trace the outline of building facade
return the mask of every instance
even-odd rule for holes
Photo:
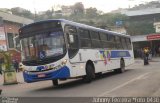
[[[18,16],[14,15],[8,13],[0,12],[0,50],[5,51],[9,51],[11,55],[13,61],[15,58],[16,60],[21,61],[20,53],[21,52],[15,49],[14,36],[15,38],[18,34],[19,35],[18,31],[22,26],[33,22],[33,20]]]
[[[154,22],[154,26],[156,33],[160,33],[160,21],[158,22]]]
[[[142,21],[148,21],[152,23],[155,29],[156,30],[152,33],[144,34],[135,34],[131,36],[132,42],[133,42],[133,46],[135,57],[140,57],[140,55],[139,55],[141,50],[145,47],[149,47],[152,54],[153,55],[160,54],[160,51],[158,51],[160,47],[160,8],[145,8],[147,9],[133,10],[123,10],[119,12],[122,14],[124,14],[128,16],[129,17],[129,21],[137,21],[135,22]]]

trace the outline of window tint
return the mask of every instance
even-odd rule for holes
[[[99,40],[99,36],[98,32],[92,31],[90,31],[91,39]]]
[[[128,49],[132,49],[131,44],[131,42],[129,38],[126,38],[126,41]]]
[[[106,33],[100,33],[100,37],[101,41],[107,41],[108,38]]]
[[[80,27],[79,31],[80,39],[81,48],[91,48],[91,42],[90,35],[88,30],[82,29]]]
[[[79,44],[78,39],[77,31],[76,27],[67,25],[66,27],[65,25],[65,32],[67,36],[68,45],[68,49],[69,53],[68,51],[69,55],[69,58],[72,58],[77,54],[79,45],[77,44]]]
[[[121,38],[121,42],[122,42],[123,49],[127,49],[127,46],[125,38],[123,38],[125,37]]]
[[[116,46],[117,49],[123,49],[120,37],[119,36],[115,36]]]
[[[81,41],[81,47],[84,48],[91,48],[91,40],[87,39],[80,39]]]
[[[115,36],[113,35],[108,35],[108,41],[115,42]]]
[[[90,38],[89,31],[84,29],[79,29],[79,34],[81,38]]]
[[[78,48],[78,35],[77,35],[77,30],[76,30],[76,27],[73,27],[73,26],[66,26],[67,38],[68,39],[68,43],[69,43],[69,48]],[[71,40],[71,39],[73,39]],[[72,41],[72,42],[71,42]]]
[[[77,32],[76,27],[72,26],[69,26],[69,25],[65,27],[65,32],[75,34],[73,35],[77,35]]]
[[[112,42],[107,42],[103,41],[101,42],[103,47],[104,48],[115,49],[115,44]]]

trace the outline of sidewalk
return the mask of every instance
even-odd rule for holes
[[[150,59],[149,62],[160,62],[160,57],[152,57],[151,61]],[[135,58],[135,61],[144,60],[141,58]]]
[[[17,78],[17,82],[20,83],[24,83],[23,75],[22,72],[17,72],[19,73],[16,73]],[[0,86],[2,86],[4,82],[4,77],[3,76],[5,75],[0,75]]]

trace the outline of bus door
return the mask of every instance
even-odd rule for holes
[[[79,58],[80,60],[79,55],[77,55],[79,50],[79,47],[78,36],[76,27],[67,25],[65,27],[65,31],[67,38],[67,42],[68,52],[69,58],[71,63],[74,63],[79,62]]]

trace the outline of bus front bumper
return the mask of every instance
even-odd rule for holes
[[[35,73],[34,75],[34,73],[30,73],[25,71],[23,73],[24,81],[28,83],[41,81],[50,80],[58,79],[69,78],[70,76],[70,72],[68,67],[66,66],[63,67],[55,71],[48,72],[44,73],[46,72],[42,73],[44,72],[39,73]]]

